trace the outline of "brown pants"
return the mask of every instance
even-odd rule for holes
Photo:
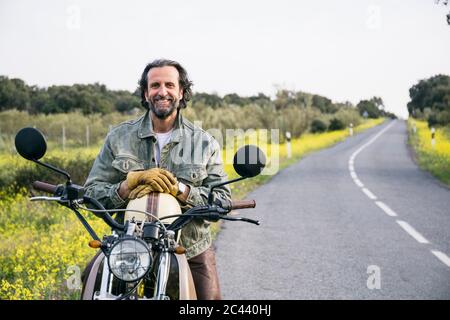
[[[188,260],[196,290],[197,295],[197,299],[202,300],[221,300],[221,296],[218,275],[216,267],[215,251],[211,247],[204,252]]]

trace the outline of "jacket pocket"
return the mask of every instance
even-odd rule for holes
[[[140,160],[135,157],[131,155],[119,155],[113,160],[112,165],[115,169],[125,174],[131,171],[135,171],[144,170],[144,161]]]
[[[205,167],[201,165],[183,165],[179,167],[178,167],[175,174],[177,179],[186,181],[185,182],[194,186],[201,186],[203,181],[208,175]]]

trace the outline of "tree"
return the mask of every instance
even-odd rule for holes
[[[247,104],[247,102],[245,98],[241,98],[238,94],[234,93],[230,93],[232,94],[226,94],[223,99],[224,103],[230,105],[234,105],[243,106]]]
[[[271,102],[271,98],[263,93],[258,93],[258,95],[256,96],[251,96],[248,98],[249,102],[263,106],[265,105],[269,105]]]
[[[191,100],[194,107],[197,104],[201,103],[207,106],[209,106],[213,108],[217,108],[222,106],[223,102],[221,98],[216,94],[215,93],[211,94],[205,93],[194,93]]]
[[[436,5],[437,4],[441,4],[445,6],[447,6],[450,2],[449,0],[435,0]],[[449,24],[450,26],[450,11],[446,16],[447,24]]]
[[[39,113],[43,113],[44,111],[45,106],[48,102],[50,98],[48,93],[47,90],[38,88],[37,86],[32,86],[31,88],[30,97],[31,107],[29,111],[30,113],[34,114]]]
[[[380,111],[376,105],[372,100],[362,100],[357,104],[357,108],[359,111],[360,115],[362,115],[365,113],[367,113],[368,117],[371,118],[377,118],[381,115]]]
[[[333,104],[331,100],[325,97],[318,95],[314,95],[312,99],[312,103],[314,107],[318,108],[322,113],[334,113],[338,110],[337,109]]]
[[[287,107],[294,102],[293,101],[292,96],[293,98],[293,92],[285,89],[280,89],[282,90],[278,90],[276,94],[276,98],[274,103],[277,110],[283,109]]]
[[[13,108],[20,110],[28,110],[30,107],[30,90],[28,86],[20,79],[15,79],[17,78],[10,79],[4,76],[0,76],[0,111]]]
[[[379,110],[384,110],[385,106],[384,108],[384,103],[382,99],[382,98],[374,96],[371,100]]]
[[[128,91],[115,91],[113,93],[114,109],[122,113],[131,112],[133,109],[138,108],[141,106],[140,102],[140,98],[134,95],[130,95]]]
[[[314,133],[318,133],[325,132],[327,129],[327,125],[322,121],[318,119],[314,119],[311,124],[311,132]]]
[[[331,131],[341,130],[345,128],[345,124],[340,120],[336,118],[332,118],[328,127],[328,130]]]
[[[407,105],[409,114],[413,117],[423,117],[425,109],[430,110],[428,117],[433,116],[432,121],[437,121],[438,124],[444,125],[450,123],[448,114],[450,114],[450,76],[440,74],[420,81],[412,87],[410,88],[409,92],[411,100]]]

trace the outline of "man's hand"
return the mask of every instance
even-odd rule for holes
[[[129,193],[128,199],[132,200],[133,199],[140,198],[152,192],[158,192],[160,191],[155,191],[151,186],[147,185],[139,185]]]
[[[172,194],[176,194],[178,191],[178,183],[176,179],[169,171],[159,168],[154,168],[147,170],[143,171],[139,171],[129,172],[127,176],[126,182],[127,189],[131,191],[127,198],[132,199],[141,197],[146,194],[153,192],[159,192]]]
[[[154,191],[150,186],[146,185],[140,185],[130,192],[129,193],[128,198],[131,199],[141,198],[143,196],[149,193]],[[172,192],[171,190],[170,194],[178,199],[184,203],[185,203],[189,194],[190,188],[189,186],[186,186],[185,190],[183,193],[179,192],[179,188],[178,181],[173,187]]]

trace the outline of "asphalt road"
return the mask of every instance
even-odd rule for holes
[[[406,122],[398,120],[387,123],[354,136],[330,148],[309,155],[293,165],[279,172],[267,183],[248,195],[248,199],[256,199],[257,209],[241,211],[241,215],[260,220],[261,226],[237,222],[225,222],[215,243],[223,299],[450,299],[450,189],[441,184],[429,174],[419,169],[412,159],[407,144]]]

